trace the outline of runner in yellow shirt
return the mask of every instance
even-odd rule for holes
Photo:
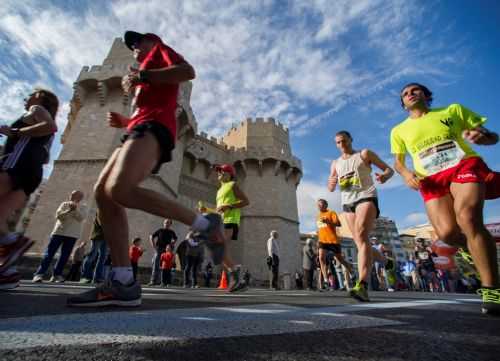
[[[400,95],[402,106],[409,112],[409,117],[391,130],[391,151],[395,156],[395,169],[402,176],[409,187],[420,191],[425,203],[428,217],[440,239],[450,244],[464,247],[467,243],[482,280],[482,313],[500,314],[500,293],[495,242],[483,223],[483,208],[485,199],[498,198],[500,190],[500,174],[491,171],[484,162],[468,143],[480,145],[492,145],[498,143],[498,135],[482,127],[487,119],[478,115],[459,104],[453,104],[444,108],[430,108],[433,93],[426,87],[417,83],[410,83],[403,88]],[[405,164],[406,152],[412,156],[414,171],[409,169]]]
[[[225,248],[223,258],[223,263],[229,274],[229,292],[234,292],[246,289],[246,285],[240,277],[240,273],[241,266],[236,266],[233,261],[229,253],[228,244],[231,240],[236,241],[238,237],[241,214],[241,209],[249,204],[248,198],[245,194],[239,187],[236,182],[236,172],[233,166],[229,164],[224,164],[214,167],[218,175],[218,179],[221,184],[216,197],[216,210],[222,217],[224,225]]]

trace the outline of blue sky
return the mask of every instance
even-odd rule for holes
[[[201,130],[216,136],[222,134],[231,124],[247,117],[273,116],[290,127],[293,153],[303,160],[304,174],[298,193],[301,230],[312,231],[316,198],[328,198],[333,208],[339,210],[339,194],[328,194],[325,187],[330,161],[339,155],[331,139],[337,130],[346,129],[352,133],[357,147],[371,149],[392,163],[389,146],[389,129],[406,117],[399,104],[398,92],[406,82],[417,81],[428,85],[434,93],[436,107],[458,102],[489,118],[488,127],[500,132],[498,100],[500,75],[500,32],[496,26],[500,21],[500,5],[495,1],[384,1],[380,0],[287,2],[266,0],[238,3],[231,1],[114,1],[106,3],[99,1],[20,1],[3,0],[0,12],[0,122],[9,123],[22,112],[22,99],[34,85],[43,85],[56,91],[63,103],[58,122],[62,129],[65,125],[72,84],[83,65],[101,64],[113,39],[128,29],[157,33],[191,62],[197,70],[192,103]],[[398,175],[380,190],[381,214],[395,219],[400,228],[426,222],[423,204],[418,194],[406,188]],[[492,147],[481,147],[480,152],[492,168],[500,171],[499,145]],[[488,202],[485,212],[487,221],[500,220],[500,200]],[[56,144],[54,151],[55,157],[61,145]]]

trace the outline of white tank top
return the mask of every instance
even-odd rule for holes
[[[348,158],[344,159],[341,157],[336,160],[335,167],[338,177],[338,182],[341,192],[341,200],[343,205],[346,205],[354,203],[362,199],[376,197],[377,195],[376,189],[371,176],[371,167],[366,165],[362,158],[360,152],[356,152]]]

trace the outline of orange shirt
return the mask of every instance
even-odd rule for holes
[[[333,211],[328,210],[319,213],[317,218],[318,238],[319,242],[323,243],[332,244],[338,244],[340,243],[337,236],[336,231],[336,226],[331,225],[323,222],[323,220],[328,220],[334,224],[338,222],[338,215]]]

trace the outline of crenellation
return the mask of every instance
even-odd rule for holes
[[[90,68],[84,66],[77,79],[77,82],[93,79],[97,81],[106,81],[112,79],[118,80],[117,84],[120,84],[122,78],[127,72],[129,68],[125,65],[116,66],[110,65],[95,65]]]
[[[266,123],[272,124],[275,125],[276,123],[275,118],[271,117],[269,117],[265,119]],[[279,122],[278,124],[280,124]]]

